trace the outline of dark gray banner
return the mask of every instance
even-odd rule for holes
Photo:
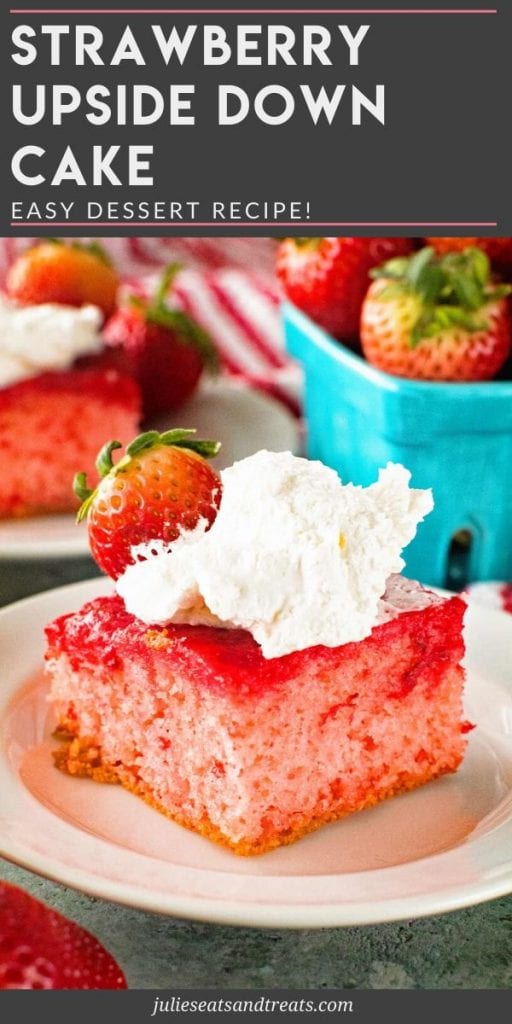
[[[509,147],[512,3],[500,2],[365,3],[283,6],[265,2],[263,6],[206,3],[138,8],[136,0],[102,7],[47,2],[4,6],[2,17],[3,66],[6,77],[0,205],[1,235],[212,234],[423,234],[512,235]]]
[[[5,1020],[27,1024],[44,1016],[55,1024],[69,1024],[70,1019],[80,1024],[92,1016],[96,1024],[107,1024],[120,1019],[125,1024],[141,1024],[148,1021],[164,1024],[176,1020],[222,1019],[247,1022],[252,1020],[293,1021],[300,1020],[370,1024],[380,1020],[389,1020],[397,1024],[410,1024],[412,1017],[421,1024],[438,1020],[451,1022],[463,1015],[473,1019],[490,1018],[497,1024],[510,1018],[511,992],[501,991],[405,991],[307,990],[294,992],[287,990],[235,990],[228,992],[207,989],[157,993],[149,991],[111,992],[0,992],[0,1012]]]

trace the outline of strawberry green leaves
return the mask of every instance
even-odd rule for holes
[[[154,448],[165,447],[181,448],[207,459],[214,458],[218,453],[221,446],[220,442],[195,438],[196,429],[175,428],[161,433],[155,430],[147,431],[139,435],[127,446],[125,455],[114,465],[112,458],[112,453],[123,446],[116,440],[108,441],[101,449],[96,460],[96,467],[100,480],[111,474],[116,474],[127,469],[134,458]],[[77,523],[87,517],[97,491],[88,487],[85,473],[80,472],[75,475],[73,483],[74,493],[82,503],[77,515]]]
[[[136,438],[126,447],[126,455],[132,457],[144,450],[162,445],[185,448],[205,458],[211,458],[217,455],[221,446],[217,441],[195,439],[196,429],[189,429],[176,428],[162,433],[155,431],[147,431]]]
[[[409,342],[410,348],[415,348],[424,339],[435,338],[444,332],[458,327],[471,333],[485,330],[487,325],[485,317],[479,317],[467,312],[459,306],[440,305],[432,307],[427,307],[416,322],[411,331]]]
[[[212,373],[216,373],[219,368],[219,361],[217,351],[208,334],[202,327],[182,310],[170,307],[166,301],[177,274],[182,270],[182,265],[178,263],[171,263],[164,270],[159,280],[154,294],[147,304],[137,296],[133,296],[130,300],[133,305],[137,306],[142,310],[147,321],[177,334],[196,349],[200,355],[204,366]]]
[[[460,252],[451,252],[439,258],[432,247],[425,247],[409,258],[394,259],[371,271],[371,276],[376,279],[384,278],[385,283],[378,297],[384,301],[390,301],[404,294],[414,295],[422,301],[417,320],[411,329],[409,341],[410,347],[415,348],[423,338],[436,338],[445,331],[459,328],[472,333],[487,329],[486,319],[479,312],[491,301],[503,298],[512,290],[509,285],[496,285],[491,280],[491,268],[489,258],[480,248],[469,248]]]

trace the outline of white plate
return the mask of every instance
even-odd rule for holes
[[[51,766],[48,712],[43,683],[26,679],[41,668],[42,628],[52,617],[75,608],[107,588],[103,579],[54,590],[11,606],[0,613],[2,684],[0,707],[0,850],[7,858],[44,875],[94,895],[153,911],[217,922],[260,926],[311,927],[365,924],[433,914],[477,903],[512,891],[512,683],[511,679],[512,617],[484,609],[469,609],[467,627],[468,663],[467,712],[478,725],[471,735],[468,753],[460,773],[324,828],[290,847],[244,860],[179,827],[121,788],[64,776]]]
[[[172,426],[195,427],[199,436],[215,438],[222,442],[221,452],[215,462],[216,467],[221,468],[262,448],[298,451],[298,423],[283,405],[266,395],[225,379],[216,382],[206,383],[192,400],[172,418],[160,419],[156,425],[159,429],[167,429]],[[63,515],[0,521],[0,559],[45,559],[87,556],[89,552],[86,525],[76,526],[74,516]]]

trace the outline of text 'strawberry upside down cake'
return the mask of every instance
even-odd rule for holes
[[[402,550],[432,506],[430,492],[409,489],[409,474],[400,466],[388,465],[370,488],[342,485],[334,470],[285,453],[261,452],[216,475],[203,458],[215,450],[180,430],[161,435],[151,432],[136,440],[114,469],[108,444],[100,461],[105,474],[94,494],[78,479],[96,559],[116,580],[116,593],[98,599],[47,627],[47,665],[63,742],[56,755],[57,766],[71,773],[122,784],[176,821],[242,854],[260,853],[291,842],[319,826],[458,769],[470,727],[462,717],[463,600],[440,598],[400,575]]]

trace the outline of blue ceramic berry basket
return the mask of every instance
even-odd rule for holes
[[[390,461],[402,463],[412,472],[412,486],[433,489],[435,508],[420,527],[417,536],[405,552],[407,575],[432,585],[449,586],[459,573],[461,583],[492,579],[512,580],[512,381],[504,380],[472,384],[455,384],[411,381],[382,373],[336,341],[290,304],[283,305],[287,351],[304,365],[305,377],[305,409],[308,433],[308,455],[336,468],[343,480],[367,485],[377,478],[378,469]],[[455,551],[460,560],[462,550],[464,569],[451,564]]]

